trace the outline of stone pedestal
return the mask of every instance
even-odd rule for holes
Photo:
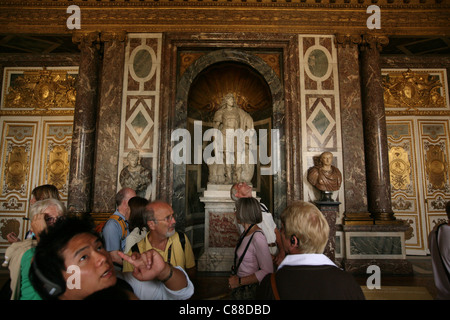
[[[405,232],[410,227],[401,221],[389,224],[357,225],[342,225],[345,241],[345,257],[342,262],[342,267],[347,271],[352,273],[363,274],[367,274],[367,268],[371,265],[375,265],[379,267],[382,274],[412,274],[412,264],[406,260],[405,237]]]
[[[235,202],[231,199],[230,194],[231,185],[214,185],[208,184],[207,189],[204,194],[200,199],[205,205],[205,239],[204,252],[200,257],[198,261],[198,270],[203,271],[226,272],[230,271],[233,264],[235,247],[239,237],[239,229],[236,221],[234,209],[235,209]],[[254,195],[256,198],[256,191]]]
[[[335,262],[335,250],[336,246],[335,242],[336,236],[336,218],[339,212],[339,208],[340,202],[332,201],[314,201],[315,204],[324,215],[328,223],[330,228],[329,235],[329,239],[325,248],[324,254],[331,260]]]

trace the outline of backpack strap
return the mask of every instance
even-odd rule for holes
[[[257,232],[259,232],[263,233],[259,230],[255,230],[257,231],[254,231],[249,240],[244,250],[244,251],[238,261],[238,262],[237,266],[236,263],[234,269],[237,274],[237,272],[238,271],[240,264],[241,264],[246,253],[252,241],[253,237]],[[237,247],[236,250],[237,252]],[[236,258],[236,253],[235,256]]]
[[[109,219],[117,220],[122,229],[122,239],[126,238],[127,234],[127,229],[125,220],[121,217],[115,214],[112,214]]]
[[[276,300],[280,300],[280,298],[277,288],[276,282],[275,273],[272,273],[271,276],[271,283],[272,289],[275,299]]]
[[[185,250],[186,235],[182,232],[178,232],[179,239],[182,247],[183,251]]]
[[[186,235],[182,232],[179,232],[177,231],[179,238],[179,239],[183,252],[185,251],[185,247],[186,237],[185,239]],[[168,261],[166,262],[170,263],[171,262],[172,250],[172,244],[171,244],[168,250]]]

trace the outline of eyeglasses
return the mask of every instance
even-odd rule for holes
[[[174,213],[170,215],[165,217],[164,219],[155,219],[155,221],[164,221],[168,223],[174,219],[175,221],[176,217],[176,214]]]
[[[56,223],[57,217],[54,217],[46,215],[44,218],[44,219],[46,223],[51,223],[52,225],[55,221]]]

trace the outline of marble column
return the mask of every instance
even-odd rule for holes
[[[102,32],[100,36],[103,46],[103,63],[99,81],[101,83],[99,95],[98,120],[96,144],[95,173],[94,186],[92,204],[92,211],[95,219],[101,219],[102,213],[107,218],[115,209],[115,197],[117,190],[117,176],[119,160],[119,154],[122,100],[126,32]]]
[[[95,32],[90,33],[75,33],[73,36],[73,42],[78,43],[81,52],[77,88],[77,93],[74,116],[74,125],[70,165],[68,199],[68,211],[77,214],[89,213],[91,209],[91,195],[93,179],[93,167],[95,152],[95,139],[96,131],[98,79],[98,72],[100,65],[99,48],[98,44],[99,34]]]
[[[364,147],[364,136],[361,95],[360,86],[361,82],[359,66],[359,50],[358,45],[361,44],[361,34],[347,35],[338,34],[335,38],[336,42],[338,62],[341,117],[343,156],[343,184],[345,188],[345,207],[343,224],[360,224],[373,222],[367,207],[367,192],[365,162]]]
[[[385,112],[380,63],[380,53],[382,46],[387,44],[388,40],[387,37],[368,34],[362,36],[362,42],[360,47],[361,75],[362,80],[361,84],[363,112],[365,152],[367,179],[368,205],[368,209],[374,219],[381,221],[391,221],[395,220],[394,214],[392,210],[391,199],[391,192],[389,168],[388,149]]]

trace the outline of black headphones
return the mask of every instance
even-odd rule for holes
[[[290,239],[290,243],[293,245],[295,245],[296,241],[296,236],[295,235],[291,235]]]
[[[32,263],[32,267],[34,272],[37,277],[42,283],[42,285],[46,292],[49,296],[56,297],[64,293],[65,289],[65,283],[63,287],[61,285],[54,282],[45,277],[38,268],[36,263],[34,260]]]

